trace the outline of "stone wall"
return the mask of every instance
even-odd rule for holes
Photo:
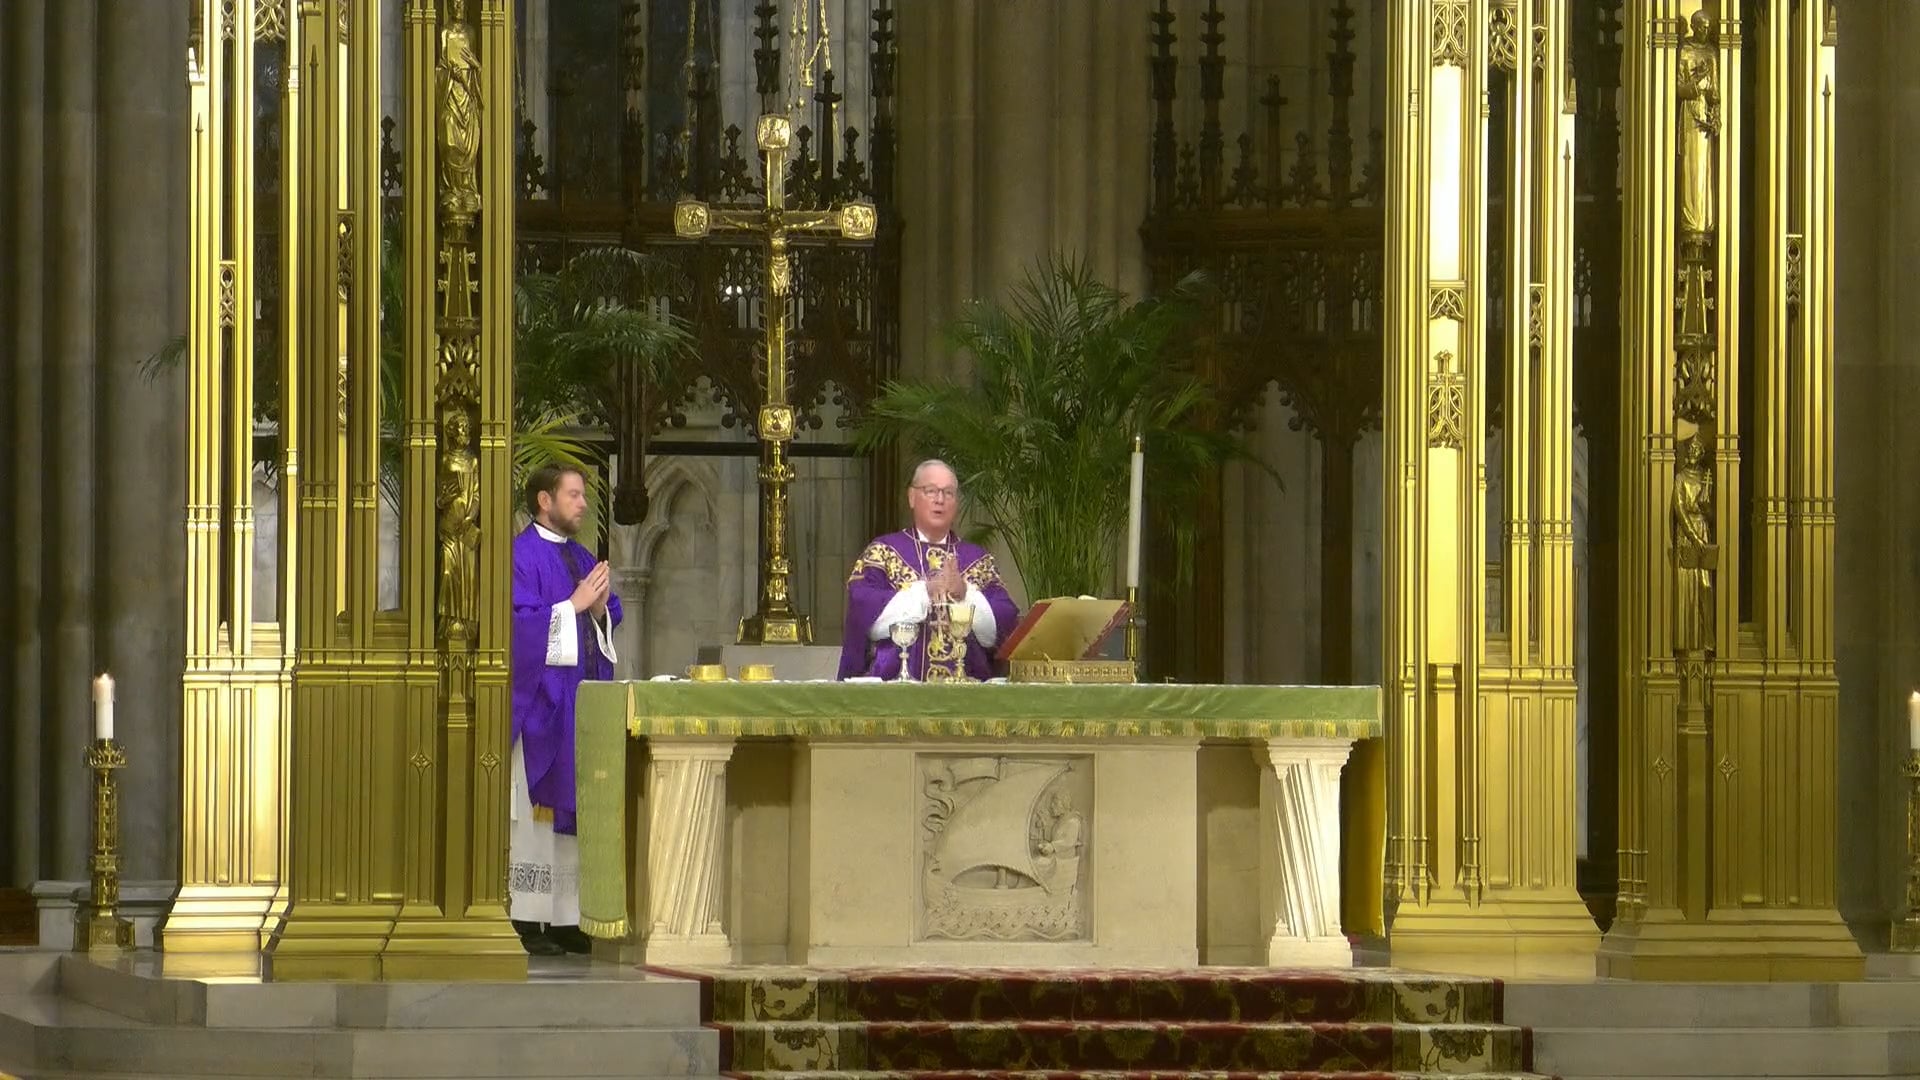
[[[118,679],[117,732],[129,755],[122,796],[123,875],[131,879],[173,877],[177,864],[177,779],[184,613],[183,373],[148,383],[139,362],[185,329],[187,190],[186,4],[141,0],[8,0],[0,5],[0,398],[0,700],[0,884],[84,878],[91,818],[83,749],[90,736],[90,679],[105,669]]]

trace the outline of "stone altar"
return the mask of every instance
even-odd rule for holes
[[[583,685],[578,704],[583,924],[610,957],[651,964],[1190,966],[1201,963],[1346,966],[1353,958],[1341,928],[1340,772],[1355,740],[1379,736],[1379,692],[1376,688],[1120,685],[1113,686],[620,682]],[[1378,860],[1349,860],[1349,873],[1379,879]]]

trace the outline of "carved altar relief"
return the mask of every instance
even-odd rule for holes
[[[994,942],[1076,942],[1090,940],[1090,850],[1094,788],[1092,755],[1000,755],[922,754],[917,756],[921,852],[919,936],[924,939]]]

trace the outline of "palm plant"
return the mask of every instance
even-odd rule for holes
[[[947,331],[948,342],[974,357],[971,381],[900,380],[889,383],[870,406],[857,438],[864,448],[901,444],[918,456],[940,457],[954,467],[970,504],[987,518],[975,530],[1001,536],[1032,598],[1101,593],[1115,585],[1114,556],[1127,528],[1129,462],[1134,434],[1144,437],[1150,516],[1174,536],[1180,574],[1190,574],[1197,478],[1231,459],[1247,457],[1241,440],[1212,426],[1216,406],[1209,387],[1169,354],[1173,337],[1191,325],[1206,288],[1199,275],[1189,276],[1162,297],[1135,302],[1098,278],[1081,261],[1055,258],[1029,271],[1004,302],[973,302]]]

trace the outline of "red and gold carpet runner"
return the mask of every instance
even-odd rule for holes
[[[1497,980],[1429,977],[1370,971],[1337,972],[1223,968],[1191,971],[857,970],[830,972],[762,968],[664,971],[701,980],[703,1020],[721,1033],[722,1068],[728,1076],[769,1080],[950,1080],[1016,1077],[1064,1080],[1205,1075],[1233,1080],[1316,1078],[1379,1080],[1428,1076],[1521,1078],[1530,1075],[1531,1047],[1527,1031],[1500,1023],[1503,989]]]

